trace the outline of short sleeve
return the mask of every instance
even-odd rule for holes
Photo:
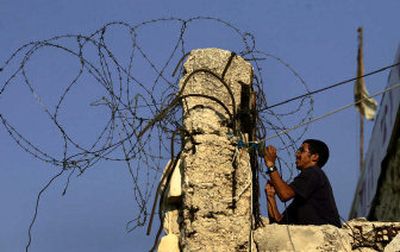
[[[293,181],[290,185],[293,189],[295,192],[297,196],[298,194],[301,198],[305,199],[309,198],[315,189],[320,187],[322,182],[320,178],[320,173],[321,172],[316,169],[321,169],[316,167],[315,168],[313,167],[314,168],[309,168],[302,171]]]

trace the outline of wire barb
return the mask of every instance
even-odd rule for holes
[[[26,88],[40,111],[37,115],[50,126],[55,135],[51,139],[61,150],[46,150],[45,145],[31,139],[32,132],[26,132],[21,125],[11,119],[14,118],[4,106],[0,106],[0,121],[7,133],[22,150],[37,159],[58,169],[60,177],[64,171],[70,170],[62,193],[65,194],[72,178],[80,178],[89,169],[93,169],[101,162],[111,161],[125,165],[132,182],[132,195],[137,207],[137,213],[127,225],[128,232],[146,224],[149,211],[149,203],[156,190],[158,179],[167,160],[173,158],[173,146],[183,146],[182,139],[173,137],[176,132],[183,129],[182,107],[181,100],[193,96],[199,96],[217,103],[226,110],[230,121],[235,129],[236,107],[230,109],[215,97],[198,94],[182,95],[186,81],[180,91],[178,85],[180,76],[176,76],[179,70],[183,74],[182,63],[189,53],[186,48],[193,48],[188,31],[193,26],[198,24],[219,27],[228,34],[236,37],[238,41],[230,41],[230,48],[225,48],[251,61],[254,67],[253,89],[256,93],[256,107],[268,109],[257,112],[256,139],[264,139],[267,134],[276,133],[286,129],[286,118],[296,114],[300,124],[311,120],[313,109],[313,100],[309,95],[302,97],[297,106],[282,113],[276,113],[267,106],[262,70],[264,64],[277,64],[285,68],[309,94],[306,82],[301,77],[291,66],[278,57],[257,49],[255,36],[238,28],[229,22],[213,17],[194,17],[189,19],[171,18],[163,18],[150,20],[137,24],[131,24],[121,21],[106,24],[90,34],[65,34],[24,44],[10,55],[0,67],[0,99],[10,99],[12,88]],[[38,85],[41,81],[29,74],[41,69],[44,64],[39,56],[45,52],[55,58],[64,58],[67,74],[60,77],[55,73],[49,72],[48,76],[57,75],[57,82],[51,88]],[[166,56],[161,55],[142,41],[143,36],[157,33],[151,32],[160,24],[177,32],[169,34],[173,38],[165,40]],[[215,78],[227,88],[232,100],[232,106],[236,106],[233,95],[224,79],[236,54],[232,53],[222,74],[203,69],[191,74],[188,79],[201,72]],[[281,148],[288,151],[296,149],[296,144],[306,131],[306,126],[297,136],[286,133],[280,136]],[[72,121],[71,112],[84,114],[83,119],[94,120],[96,124],[82,125],[81,120]],[[29,231],[28,250],[31,243],[31,231],[37,216],[38,201]],[[54,183],[52,179],[38,195],[38,200],[45,190]],[[75,135],[77,131],[88,132],[89,136]],[[283,161],[288,170],[293,170],[289,162]],[[24,97],[24,106],[28,103],[31,97]],[[120,36],[126,39],[117,40],[114,36]],[[16,85],[22,80],[24,85]],[[77,176],[71,177],[76,170]],[[119,45],[122,40],[124,46]]]

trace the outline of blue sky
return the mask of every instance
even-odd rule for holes
[[[62,34],[90,34],[105,24],[114,21],[123,21],[133,25],[148,20],[165,17],[188,18],[198,16],[208,16],[222,19],[255,36],[257,49],[279,56],[298,72],[308,85],[309,89],[314,90],[354,76],[356,71],[357,27],[364,26],[364,60],[366,72],[391,64],[400,41],[397,18],[400,2],[396,1],[273,1],[145,1],[60,1],[40,0],[36,1],[0,0],[0,65],[19,47],[31,41],[41,40]],[[54,184],[43,196],[37,221],[34,227],[31,251],[146,251],[152,246],[153,236],[147,238],[144,227],[128,234],[124,226],[138,212],[133,198],[131,182],[126,167],[121,163],[101,162],[79,177],[73,177],[67,195],[61,196],[65,183],[65,178]],[[0,156],[2,160],[0,182],[0,197],[3,203],[0,212],[0,251],[23,251],[27,240],[27,229],[32,218],[37,194],[50,178],[58,172],[56,168],[39,161],[22,150],[10,137],[4,128],[0,128]],[[310,125],[305,138],[321,138],[329,144],[331,151],[331,160],[327,163],[326,171],[331,181],[341,216],[347,218],[358,177],[357,115],[354,109],[350,109]],[[39,113],[40,107],[17,79],[12,88],[0,97],[0,112],[6,116],[30,139],[54,155],[60,155],[60,137],[40,122],[46,122],[45,116]],[[40,83],[37,87],[45,102],[53,102],[60,94],[54,83],[68,77],[76,66],[62,55],[54,54],[52,50],[47,50],[33,59],[35,64],[31,69],[32,78]],[[75,97],[73,110],[65,111],[65,122],[76,139],[91,138],[91,132],[105,116],[99,109],[88,114],[80,113],[79,108],[97,96],[98,89],[90,86],[81,86]],[[268,62],[263,69],[264,90],[270,103],[274,103],[304,92],[296,78],[276,62]],[[224,28],[212,23],[203,22],[192,26],[188,32],[187,49],[201,47],[220,47],[232,50],[240,47],[240,41]],[[177,36],[176,26],[169,24],[161,28],[145,30],[141,33],[144,47],[155,62],[164,62],[168,57],[169,50]],[[319,116],[353,101],[353,85],[346,85],[314,96],[314,115]],[[365,80],[371,94],[381,90],[387,85],[388,71]],[[115,50],[123,57],[123,48],[127,43],[122,36],[114,38],[111,43],[116,46]],[[136,75],[144,81],[149,81],[148,69],[142,68]],[[366,141],[367,145],[373,121],[366,124]],[[295,124],[299,118],[290,118],[285,124]],[[0,72],[2,86],[8,72]],[[280,142],[274,139],[271,143],[280,146]],[[56,70],[57,74],[49,74],[49,69]],[[262,205],[262,213],[267,212]]]

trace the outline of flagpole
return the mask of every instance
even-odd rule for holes
[[[360,115],[360,130],[359,134],[360,140],[359,142],[360,146],[360,150],[359,156],[360,160],[359,161],[359,165],[360,173],[362,173],[364,165],[364,117],[363,113],[359,113]],[[363,71],[363,66],[362,68],[363,60],[363,51],[362,53],[363,45],[363,31],[362,27],[357,28],[358,36],[358,40],[359,44],[358,49],[358,56],[357,58],[359,70],[360,70],[358,74],[361,74],[361,71]]]
[[[364,116],[360,113],[359,112],[360,116],[360,158],[359,164],[360,170],[360,174],[363,170],[364,164]]]
[[[362,27],[357,28],[358,36],[358,44],[357,67],[357,79],[355,83],[354,90],[354,97],[356,102],[356,106],[360,114],[360,130],[359,134],[360,140],[359,145],[360,143],[359,163],[360,167],[359,168],[361,173],[363,170],[365,165],[364,158],[364,124],[365,120],[372,120],[375,118],[377,106],[377,101],[370,97],[366,88],[364,79],[361,77],[364,75],[363,52],[363,31]]]

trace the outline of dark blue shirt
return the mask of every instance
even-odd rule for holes
[[[295,196],[291,204],[287,208],[283,214],[283,217],[280,223],[285,224],[315,225],[330,224],[339,227],[341,227],[339,216],[332,190],[329,180],[323,171],[317,167],[311,167],[303,170],[289,185],[295,192]]]

